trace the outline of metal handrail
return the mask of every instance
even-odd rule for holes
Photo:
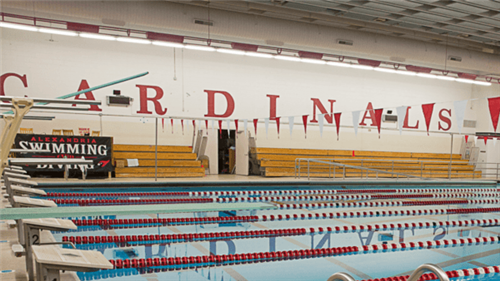
[[[482,175],[485,176],[493,175],[498,180],[500,177],[500,163],[496,162],[477,162],[473,163],[470,163],[475,166],[475,169],[479,169],[482,170]],[[481,165],[485,165],[487,167],[481,168],[479,168],[477,167]],[[493,170],[495,172],[491,173],[488,173],[489,170]],[[488,167],[488,165],[494,165],[497,167]]]
[[[301,171],[301,161],[307,161],[308,179],[310,179],[310,162],[316,163],[320,163],[343,168],[343,178],[345,178],[345,168],[349,168],[358,169],[363,171],[367,171],[366,175],[368,178],[368,171],[375,172],[378,179],[378,173],[396,175],[399,179],[399,176],[410,178],[427,179],[422,177],[405,174],[374,169],[357,166],[342,164],[334,162],[329,162],[321,160],[314,159],[308,158],[296,158],[295,161],[295,175],[297,178],[297,166],[298,168],[298,176],[300,179]]]
[[[346,273],[342,272],[338,272],[330,276],[327,280],[328,281],[355,281],[355,279],[350,275]]]
[[[418,281],[419,279],[426,271],[430,271],[437,275],[438,279],[442,281],[449,281],[449,279],[445,272],[444,273],[443,269],[438,266],[434,264],[423,264],[417,268],[411,275],[407,280],[408,281]]]

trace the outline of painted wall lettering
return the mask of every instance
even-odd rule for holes
[[[269,95],[265,95],[270,98],[270,120],[276,120],[277,104],[276,100],[281,96],[277,95],[273,95],[267,94]]]
[[[234,111],[235,107],[235,103],[233,98],[228,92],[224,91],[204,90],[207,94],[207,98],[208,110],[207,114],[203,115],[206,117],[214,117],[223,118],[231,116],[231,115]],[[226,110],[224,114],[216,114],[215,111],[215,94],[219,94],[223,95],[226,100],[227,104],[227,106]]]
[[[95,98],[92,92],[92,91],[82,94],[85,95],[85,98],[84,98],[79,97],[82,95],[77,95],[75,98],[75,100],[95,100]],[[87,80],[83,79],[80,84],[78,90],[79,91],[87,89],[91,88],[90,87],[88,84]],[[90,105],[90,111],[102,111],[102,109],[100,109],[98,105]],[[71,105],[74,106],[76,106],[76,104]]]
[[[373,106],[371,102],[369,102],[367,106],[367,108],[363,117],[360,123],[358,124],[361,126],[366,126],[365,119],[370,119],[371,121],[371,125],[369,126],[376,126],[377,124],[375,116],[375,112],[373,108]]]
[[[163,115],[167,112],[167,108],[163,109],[161,103],[158,101],[163,97],[164,93],[163,90],[159,87],[158,86],[146,85],[136,85],[139,89],[140,90],[139,95],[140,95],[139,99],[140,103],[140,110],[136,112],[139,114],[152,114],[152,112],[148,110],[148,101],[153,102],[155,110],[155,113],[159,115]],[[152,89],[152,90],[156,91],[156,95],[153,97],[148,97],[147,95],[148,89]]]
[[[27,76],[25,75],[22,76],[18,74],[14,73],[7,73],[0,76],[0,96],[6,96],[6,94],[4,90],[4,86],[5,80],[9,77],[15,77],[22,81],[24,87],[26,88],[28,87],[27,80]],[[12,94],[12,96],[19,96],[19,94]]]
[[[446,131],[450,130],[451,126],[452,123],[450,118],[449,117],[451,117],[451,109],[441,109],[439,112],[439,117],[440,121],[438,123],[438,130],[441,130]],[[446,125],[446,127],[441,126],[441,121],[445,123]],[[445,111],[448,115],[448,117],[447,117],[443,115],[444,113]]]
[[[316,118],[316,108],[322,113],[320,114],[325,114],[324,117],[327,122],[331,124],[332,124],[333,120],[333,107],[336,100],[328,100],[330,104],[330,112],[328,113],[323,105],[319,99],[315,98],[310,98],[313,102],[313,112],[312,119],[309,121],[313,123],[318,123],[318,121]]]
[[[407,108],[406,115],[403,126],[403,128],[410,129],[418,129],[419,127],[419,120],[417,120],[416,125],[412,126],[409,125],[409,112],[411,108],[411,106],[408,106]]]

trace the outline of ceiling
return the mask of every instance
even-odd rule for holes
[[[487,53],[500,54],[500,0],[380,0],[310,0],[306,1],[294,0],[289,1],[279,0],[256,0],[254,1],[173,1],[185,4],[209,7],[213,9],[219,9],[302,22],[307,22],[313,24],[360,30],[368,32],[427,41],[481,51]]]

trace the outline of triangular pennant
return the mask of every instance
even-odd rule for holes
[[[324,119],[324,115],[326,114],[319,114],[318,117],[318,124],[320,133],[320,137],[322,137],[323,131]]]
[[[461,101],[454,101],[455,117],[456,120],[459,133],[461,133],[463,126],[463,122],[465,115],[466,108],[468,101],[469,100],[465,100]]]
[[[304,115],[302,116],[303,124],[304,128],[305,138],[307,138],[307,125],[308,115]]]
[[[245,138],[247,135],[248,121],[247,119],[244,119],[244,130]]]
[[[434,106],[435,103],[430,103],[432,104],[422,104],[422,108],[425,120],[427,130],[427,134],[429,135],[429,131],[430,125],[431,120]]]
[[[235,126],[235,135],[237,139],[238,136],[238,119],[236,119],[234,120]]]
[[[180,121],[181,123],[182,133],[184,136],[184,120],[182,119]]]
[[[215,120],[211,120],[211,128],[213,132],[215,129]]]
[[[494,131],[496,132],[499,118],[500,110],[500,97],[496,97],[494,98],[488,98],[488,105],[489,109]]]
[[[171,132],[173,135],[174,131],[174,119],[171,119]]]
[[[164,118],[160,119],[162,120],[162,132],[164,132],[164,120],[165,122]]]
[[[222,138],[222,120],[218,120],[219,128],[219,133],[221,140]]]
[[[358,129],[359,123],[359,121],[360,111],[353,111],[352,113],[353,125],[354,133],[355,131],[355,136],[357,136]]]
[[[208,120],[205,120],[206,132],[207,136],[208,134]]]
[[[335,113],[334,115],[336,127],[337,135],[337,140],[339,140],[339,134],[340,126],[340,122],[341,114],[343,113]]]
[[[278,138],[279,138],[280,132],[280,118],[282,117],[275,117],[275,118],[277,129]]]
[[[467,135],[465,135],[465,142],[467,145],[468,141],[469,136]]]
[[[193,132],[197,131],[196,130],[196,120],[192,120]]]
[[[374,110],[375,116],[375,121],[377,126],[379,137],[380,139],[381,125],[382,121],[381,119],[383,111],[383,109],[376,109]]]
[[[288,116],[289,125],[290,137],[292,137],[294,122],[294,116],[290,116],[289,118]]]
[[[255,134],[256,137],[257,135],[257,129],[258,119],[253,119],[254,128]]]
[[[264,119],[265,123],[266,138],[267,140],[268,134],[269,120],[269,118],[266,118]]]
[[[485,136],[483,138],[485,145],[487,145],[487,142],[488,138],[489,137]]]
[[[407,106],[401,106],[396,108],[397,116],[398,127],[400,135],[402,135],[402,131],[405,118],[406,120]]]
[[[226,120],[227,126],[227,132],[229,138],[230,135],[230,120],[228,120],[230,119]]]

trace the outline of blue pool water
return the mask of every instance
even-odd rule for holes
[[[369,207],[364,206],[308,208],[224,212],[200,212],[190,213],[71,218],[75,220],[100,221],[109,220],[110,224],[90,225],[79,225],[78,230],[64,233],[53,233],[57,241],[70,238],[74,240],[92,237],[106,238],[110,236],[129,237],[127,241],[116,241],[93,243],[77,243],[77,248],[101,251],[108,259],[115,261],[149,260],[153,263],[135,268],[121,268],[78,274],[82,280],[147,280],[154,278],[161,280],[325,280],[335,272],[347,272],[358,280],[408,275],[422,263],[434,263],[449,271],[500,265],[500,223],[500,212],[498,203],[469,203],[431,204],[436,200],[478,199],[477,194],[483,194],[480,199],[500,200],[498,190],[485,192],[447,192],[458,196],[443,199],[427,198],[405,198],[324,200],[318,202],[390,202],[403,201],[412,203],[427,201],[428,205],[387,206]],[[237,198],[242,196],[231,194],[206,196],[186,195],[147,195],[152,192],[190,191],[290,190],[305,189],[301,186],[280,187],[248,186],[241,188],[217,187],[187,187],[123,188],[43,188],[49,193],[67,195],[48,197],[54,199],[101,199],[109,193],[126,193],[104,198],[113,200],[124,199],[144,200],[156,198]],[[274,254],[317,249],[316,254],[305,254],[293,259],[258,256],[259,253]],[[270,204],[303,204],[317,201],[316,195],[302,194],[293,201],[287,201],[273,200]],[[451,279],[456,280],[500,280],[498,272]],[[332,187],[346,194],[362,194],[363,189],[375,189],[371,186]],[[243,255],[239,263],[232,260],[195,263],[195,257],[215,257],[230,258]],[[452,241],[459,242],[455,245],[408,246],[410,242]],[[358,247],[358,250],[347,253],[323,254],[318,251],[340,247]],[[376,186],[382,195],[384,189],[419,189],[421,194],[429,194],[417,186]],[[210,223],[201,220],[208,218],[232,218],[237,217],[258,219],[227,220]],[[363,246],[376,245],[380,248],[383,244],[390,245],[388,250],[363,250]],[[170,263],[185,257],[194,259],[189,266]],[[331,186],[307,186],[308,190],[332,190]],[[139,237],[159,235],[146,241],[131,240],[133,236]],[[431,215],[412,215],[414,211],[433,210]],[[307,233],[282,234],[291,229],[303,229]],[[469,238],[491,239],[486,242],[466,241]],[[357,217],[356,212],[371,212],[375,214]],[[341,213],[346,215],[322,217],[326,213]],[[177,222],[171,219],[193,220],[197,223]],[[154,264],[154,259],[164,259],[167,264]],[[406,247],[393,249],[391,245],[405,243]],[[496,186],[482,187],[467,186],[454,188],[496,188]],[[274,231],[274,234],[254,234],[263,230]],[[442,189],[448,187],[435,185],[424,187]],[[182,238],[178,234],[192,234],[192,238]],[[379,229],[367,229],[368,225],[379,225]],[[277,218],[281,215],[283,219],[270,220],[271,215]],[[246,259],[244,254],[258,254]],[[156,218],[156,223],[147,221]],[[352,189],[358,193],[346,192]],[[467,221],[467,225],[457,223]],[[211,238],[208,234],[218,234]]]

